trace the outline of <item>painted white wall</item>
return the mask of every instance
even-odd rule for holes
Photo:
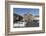
[[[4,2],[5,0],[0,0],[0,36],[5,36],[5,2]],[[42,34],[28,34],[28,35],[16,35],[16,36],[46,36],[46,33],[42,33]],[[39,2],[42,3],[45,2],[45,0],[17,0],[17,1],[26,1],[26,2]],[[46,15],[46,12],[45,12],[45,15]],[[46,24],[45,24],[45,27],[46,27]],[[46,28],[45,31],[46,31]],[[45,10],[46,11],[46,10]],[[46,20],[46,19],[45,19]],[[14,36],[15,36],[15,35]]]
[[[0,0],[0,36],[5,36],[5,14],[4,16],[5,12],[5,4],[4,0]]]

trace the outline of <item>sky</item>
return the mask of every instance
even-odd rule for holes
[[[39,14],[39,9],[33,8],[13,8],[13,12],[15,13],[23,16],[23,15],[28,13],[28,12],[32,14],[34,16],[38,16]]]

